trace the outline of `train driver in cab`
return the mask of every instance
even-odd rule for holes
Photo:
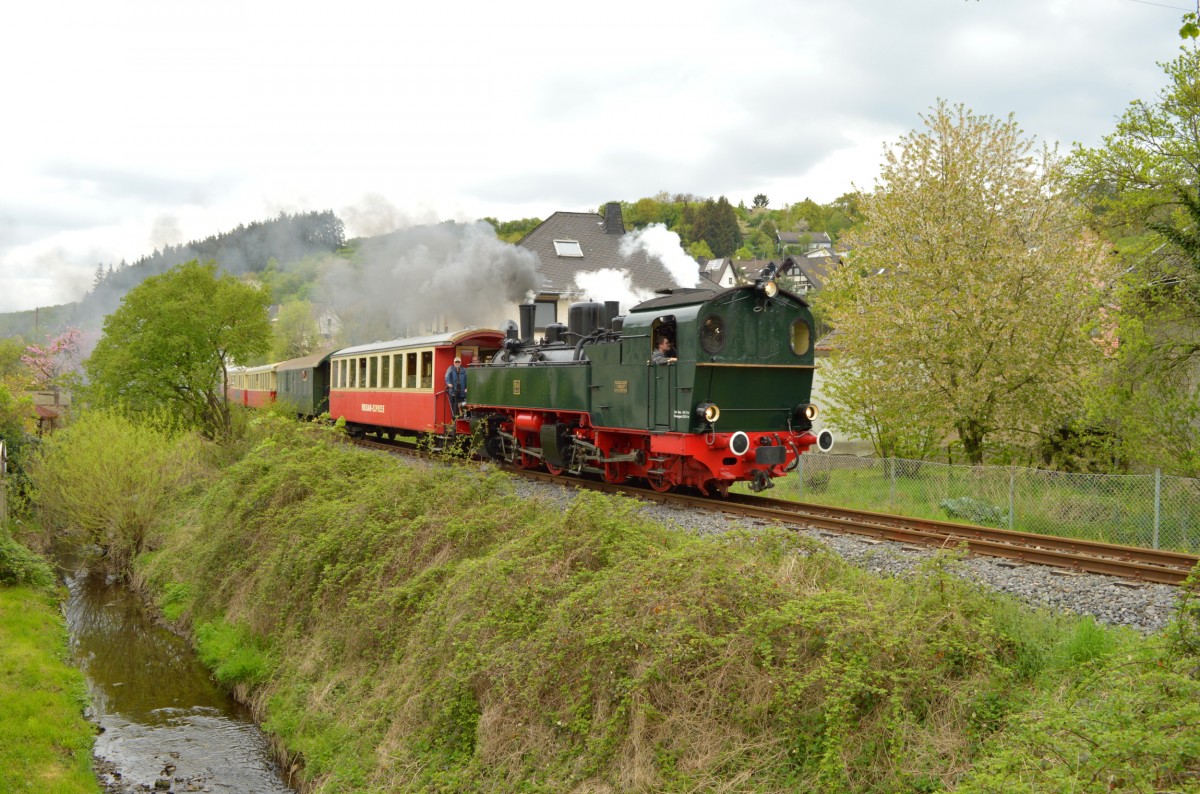
[[[656,365],[668,363],[672,363],[677,361],[677,353],[672,347],[670,338],[665,334],[660,334],[656,347],[651,359],[651,363]]]

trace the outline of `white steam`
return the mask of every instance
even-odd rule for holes
[[[699,278],[698,263],[683,249],[679,235],[669,230],[662,224],[651,224],[643,229],[627,234],[621,240],[620,251],[623,257],[629,257],[638,250],[643,250],[649,257],[660,260],[678,287],[692,288],[697,285]]]
[[[654,292],[634,287],[629,271],[608,268],[595,271],[577,272],[574,278],[581,299],[601,302],[615,300],[620,302],[620,314],[628,312],[634,305],[655,297]]]

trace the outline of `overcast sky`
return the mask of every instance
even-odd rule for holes
[[[1165,84],[1159,63],[1177,56],[1179,22],[1190,0],[760,0],[756,2],[434,2],[209,0],[201,3],[56,1],[6,7],[0,59],[0,312],[79,300],[91,283],[96,264],[135,260],[160,246],[200,238],[285,211],[334,209],[347,223],[348,235],[375,234],[403,224],[455,219],[545,217],[557,210],[593,210],[607,200],[632,200],[666,190],[747,202],[762,191],[775,207],[810,197],[822,203],[875,181],[883,145],[920,126],[919,115],[941,98],[981,113],[1015,116],[1026,132],[1041,141],[1097,145],[1131,99],[1152,98]]]

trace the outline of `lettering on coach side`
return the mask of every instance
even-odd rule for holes
[[[361,411],[368,413],[385,413],[385,405],[361,404]]]

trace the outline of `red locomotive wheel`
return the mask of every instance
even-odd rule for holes
[[[545,461],[545,467],[548,473],[554,476],[559,476],[564,472],[564,468],[555,465]]]
[[[664,476],[660,475],[651,475],[647,480],[652,489],[657,492],[664,493],[670,491],[674,485]]]

